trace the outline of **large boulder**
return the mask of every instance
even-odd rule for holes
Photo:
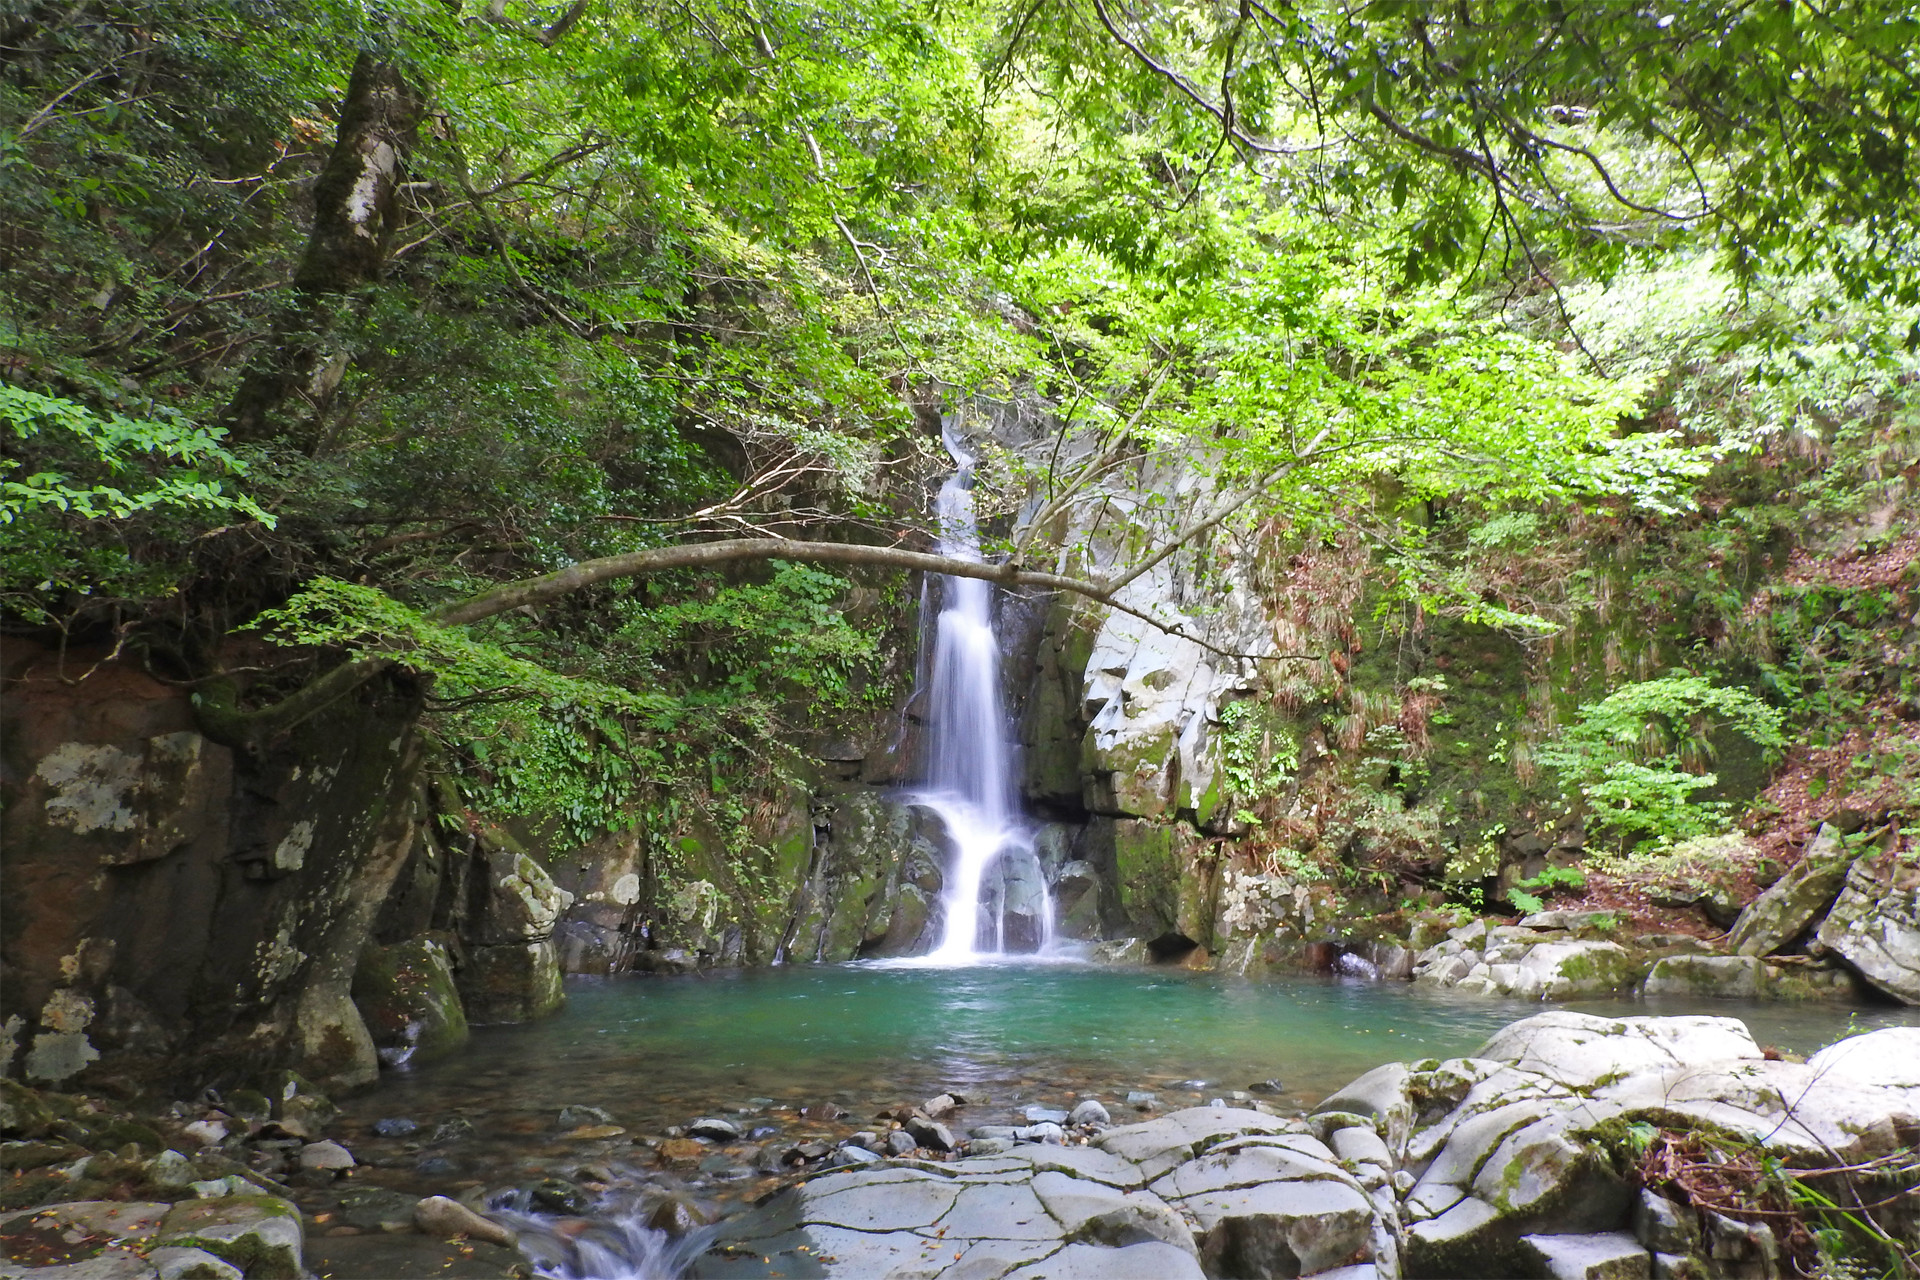
[[[1842,889],[1817,933],[1819,943],[1841,957],[1871,985],[1907,1004],[1920,1004],[1920,868],[1909,864],[1896,851],[1862,856],[1851,864]]]
[[[1769,955],[1802,935],[1821,915],[1838,894],[1857,854],[1848,850],[1841,832],[1824,823],[1806,847],[1800,861],[1789,873],[1747,905],[1729,932],[1728,947],[1741,956]]]
[[[388,946],[370,946],[363,952],[353,979],[352,994],[382,1060],[391,1065],[428,1060],[450,1053],[468,1041],[468,1021],[456,987],[452,965],[445,946],[435,939],[418,938]]]

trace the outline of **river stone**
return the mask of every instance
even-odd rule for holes
[[[904,1130],[892,1130],[885,1139],[886,1154],[897,1156],[908,1156],[918,1149],[919,1144],[911,1134]]]
[[[307,1144],[300,1152],[298,1160],[299,1166],[304,1170],[336,1171],[354,1167],[357,1161],[349,1151],[338,1143],[328,1140]]]
[[[148,1257],[148,1263],[155,1268],[159,1280],[242,1280],[244,1272],[203,1249],[170,1247],[154,1250]]]
[[[1684,996],[1753,1000],[1761,997],[1765,967],[1755,954],[1728,956],[1696,955],[1670,955],[1657,960],[1643,985],[1642,994],[1647,997]]]
[[[600,1125],[613,1125],[615,1121],[611,1113],[600,1107],[576,1104],[563,1107],[558,1113],[557,1126],[561,1131],[570,1131],[585,1127]]]
[[[1026,1107],[1022,1114],[1029,1124],[1049,1123],[1063,1125],[1069,1122],[1069,1111],[1038,1105]]]
[[[1896,853],[1866,855],[1851,863],[1842,890],[1816,934],[1820,943],[1836,953],[1873,986],[1907,1004],[1920,1004],[1920,869],[1905,865]]]
[[[1807,845],[1799,863],[1788,874],[1753,900],[1735,921],[1726,944],[1739,955],[1756,957],[1771,954],[1800,936],[1827,908],[1842,888],[1849,867],[1858,854],[1847,850],[1840,832],[1829,824],[1823,824]]]
[[[1567,1235],[1530,1235],[1522,1238],[1522,1246],[1536,1258],[1540,1270],[1534,1273],[1552,1280],[1650,1280],[1652,1259],[1632,1236],[1612,1232],[1608,1233]]]
[[[1061,1125],[1050,1121],[1017,1128],[1014,1136],[1017,1141],[1028,1143],[1043,1143],[1058,1144],[1064,1140],[1065,1132]]]
[[[1563,1010],[1534,1015],[1501,1029],[1480,1048],[1475,1057],[1512,1063],[1523,1070],[1544,1074],[1561,1083],[1578,1088],[1591,1087],[1604,1078],[1708,1062],[1761,1060],[1762,1054],[1744,1024],[1733,1018],[1699,1016],[1606,1018]]]
[[[740,1140],[742,1133],[739,1126],[725,1119],[714,1117],[703,1117],[692,1122],[686,1129],[688,1136],[696,1138],[706,1138],[717,1142],[728,1143]]]
[[[1107,1125],[1111,1123],[1111,1117],[1106,1107],[1097,1100],[1087,1099],[1075,1106],[1068,1118],[1069,1123],[1075,1126]]]
[[[431,1196],[419,1200],[412,1208],[411,1221],[421,1233],[443,1239],[465,1237],[509,1247],[514,1246],[517,1236],[512,1230],[483,1216],[465,1205],[444,1196]]]

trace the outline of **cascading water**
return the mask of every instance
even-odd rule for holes
[[[937,583],[941,608],[935,623],[927,707],[928,775],[922,801],[942,818],[957,852],[943,893],[944,937],[930,958],[948,963],[969,961],[984,953],[1039,949],[1051,941],[1051,906],[1032,856],[1032,835],[1015,802],[1011,773],[1012,750],[1000,690],[1000,653],[992,622],[992,585],[979,579],[942,576]],[[956,468],[939,492],[936,507],[942,554],[977,561],[981,559],[973,495],[974,457],[949,424],[942,435]],[[1022,925],[1009,936],[1009,917]]]

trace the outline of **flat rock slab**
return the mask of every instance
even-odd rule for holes
[[[1588,1088],[1604,1078],[1706,1063],[1760,1060],[1763,1055],[1742,1021],[1723,1017],[1634,1017],[1613,1019],[1566,1011],[1556,1011],[1527,1018],[1496,1033],[1474,1056],[1506,1062],[1575,1087]]]
[[[1100,1149],[1138,1165],[1147,1178],[1153,1179],[1225,1139],[1251,1134],[1277,1134],[1301,1132],[1302,1124],[1248,1109],[1221,1107],[1199,1107],[1181,1110],[1155,1120],[1109,1130],[1094,1144]]]
[[[0,1259],[0,1280],[157,1280],[158,1270],[138,1253],[114,1247],[88,1259],[45,1267],[30,1267]]]
[[[1356,1188],[1325,1180],[1304,1182],[1276,1182],[1198,1194],[1175,1202],[1178,1208],[1201,1228],[1201,1256],[1208,1272],[1220,1276],[1306,1276],[1368,1255],[1375,1211],[1369,1198]]]

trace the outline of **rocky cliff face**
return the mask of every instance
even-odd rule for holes
[[[115,1070],[141,1075],[220,1075],[292,1061],[315,1079],[354,1084],[374,1077],[374,1047],[349,995],[358,957],[393,881],[420,837],[416,695],[400,684],[382,684],[258,751],[237,751],[207,739],[195,725],[188,693],[123,664],[105,662],[77,680],[100,655],[65,655],[16,644],[8,661],[4,816],[0,816],[9,904],[1,937],[5,1019],[29,1079],[63,1082],[109,1054]]]

